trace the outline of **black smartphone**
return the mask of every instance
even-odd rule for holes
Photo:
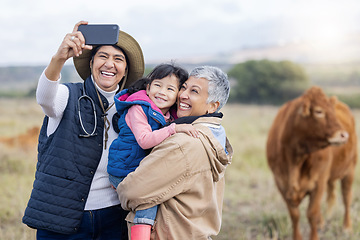
[[[79,25],[78,29],[83,35],[85,39],[85,44],[88,45],[113,45],[117,43],[118,42],[119,30],[119,26],[115,24],[89,24],[87,25]]]

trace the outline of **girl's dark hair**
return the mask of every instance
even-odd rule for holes
[[[128,88],[128,92],[130,95],[141,90],[146,90],[147,85],[149,84],[150,80],[149,78],[142,78],[140,79],[135,82]]]
[[[146,90],[147,85],[152,83],[151,82],[156,79],[160,79],[173,75],[179,79],[179,87],[181,87],[188,78],[188,71],[176,65],[173,63],[169,64],[162,64],[158,65],[148,74],[146,78],[142,78],[138,80],[129,87],[128,91],[129,95],[140,90]]]
[[[151,81],[149,84],[155,79],[161,79],[168,76],[175,75],[179,80],[179,87],[183,85],[183,84],[188,78],[188,72],[184,69],[178,66],[177,66],[173,63],[169,64],[161,64],[155,67],[147,76]]]

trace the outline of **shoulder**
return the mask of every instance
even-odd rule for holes
[[[176,133],[159,144],[154,147],[149,155],[145,158],[143,162],[147,162],[150,164],[159,164],[162,168],[167,169],[167,172],[173,171],[175,170],[177,174],[184,171],[188,172],[192,169],[197,167],[202,160],[200,159],[205,159],[206,155],[206,152],[200,140],[195,138],[191,137],[184,133]]]
[[[128,102],[147,102],[151,101],[147,95],[145,90],[141,90],[139,91],[134,93],[128,96],[129,97],[125,100]]]
[[[162,149],[167,152],[167,154],[171,153],[173,156],[173,152],[177,151],[182,155],[191,156],[188,154],[195,153],[200,153],[203,148],[204,150],[202,143],[199,138],[195,138],[190,136],[185,133],[177,133],[167,138],[161,143],[154,148],[154,152],[157,149]]]
[[[135,105],[139,105],[148,107],[151,105],[150,102],[151,101],[147,95],[146,96],[146,92],[141,90],[130,95],[126,92],[120,92],[124,94],[120,94],[118,93],[115,97],[115,104],[116,104],[123,107],[124,108],[129,108]]]
[[[77,92],[83,91],[83,84],[79,82],[77,83],[64,83],[60,85],[66,86],[70,94],[79,93]]]
[[[83,93],[83,84],[79,82],[80,83],[66,83],[60,84],[59,88],[63,89],[63,91],[65,91],[67,90],[68,97],[70,102],[71,102],[75,101],[73,100],[79,98]]]
[[[63,85],[64,85],[70,89],[79,89],[81,88],[82,90],[83,84],[79,82],[76,83],[63,83]]]
[[[137,118],[146,116],[141,105],[135,104],[130,106],[127,113],[127,117],[137,119]]]

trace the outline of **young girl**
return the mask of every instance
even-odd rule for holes
[[[175,104],[180,86],[188,79],[188,71],[170,64],[161,64],[154,68],[147,78],[140,79],[131,87],[122,91],[115,96],[115,103],[117,111],[120,116],[118,121],[119,133],[118,138],[114,140],[110,147],[109,152],[108,167],[109,179],[114,188],[131,172],[134,171],[141,161],[151,150],[155,146],[162,142],[163,140],[177,132],[184,132],[194,137],[198,137],[198,133],[191,124],[177,124],[173,123],[168,126],[163,127],[166,123],[170,122],[176,118],[176,113]],[[151,227],[154,223],[157,210],[157,205],[149,209],[141,210],[136,212],[134,221],[135,225],[131,228],[131,239],[133,239],[144,230],[149,240],[150,236]]]

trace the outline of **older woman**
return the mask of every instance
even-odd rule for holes
[[[178,97],[178,122],[191,123],[200,133],[200,138],[192,138],[186,134],[178,133],[170,137],[154,148],[150,154],[142,161],[136,171],[128,175],[118,187],[117,191],[123,208],[131,211],[126,219],[130,222],[131,229],[135,229],[138,225],[131,224],[134,217],[134,211],[159,205],[156,222],[151,233],[151,239],[207,239],[219,233],[221,225],[222,207],[225,183],[224,178],[226,167],[230,164],[233,151],[226,137],[224,129],[221,125],[222,114],[218,112],[227,101],[229,94],[229,83],[226,75],[218,68],[206,66],[194,69],[180,91]]]
[[[141,48],[135,39],[123,31],[119,32],[119,42],[115,45],[106,45],[94,47],[85,44],[84,37],[77,27],[88,22],[82,21],[76,24],[72,32],[66,35],[44,72],[40,77],[37,89],[36,97],[45,114],[43,125],[39,138],[38,155],[38,160],[35,179],[30,199],[22,221],[29,226],[37,229],[37,239],[127,239],[127,229],[125,219],[127,212],[121,209],[117,195],[111,187],[108,179],[107,164],[109,145],[118,135],[114,130],[112,125],[113,115],[117,112],[113,104],[115,93],[144,75],[144,60]],[[73,56],[75,67],[83,82],[60,84],[60,73],[66,61]]]

